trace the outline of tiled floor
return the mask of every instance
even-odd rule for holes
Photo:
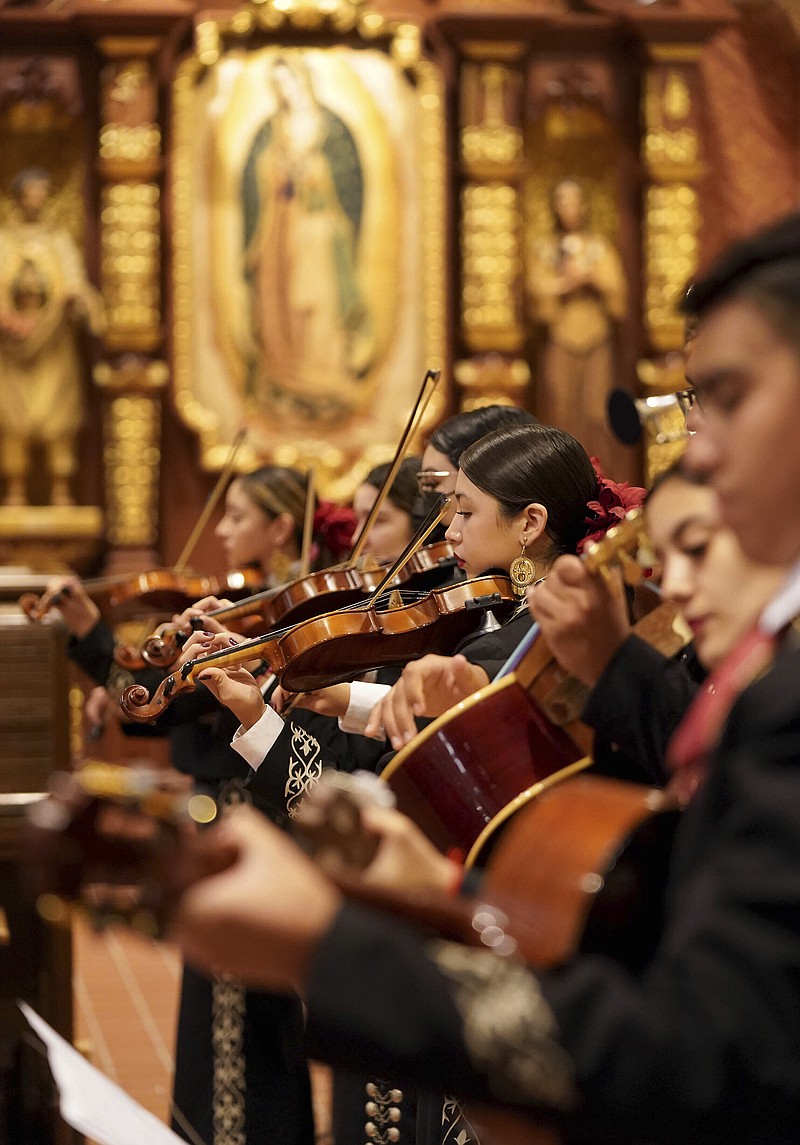
[[[175,950],[166,945],[146,942],[121,928],[97,935],[81,920],[75,922],[74,949],[75,1039],[80,1048],[87,1049],[90,1061],[161,1120],[169,1120],[174,1057],[173,1052],[180,979],[180,960]],[[319,1133],[329,1125],[330,1096],[328,1070],[316,1065],[312,1069],[316,1125]]]
[[[98,936],[79,920],[75,925],[74,959],[75,1022],[76,1045],[87,1049],[90,1061],[139,1102],[162,1119],[167,1119],[174,1063],[173,1049],[180,977],[180,960],[175,951],[164,944],[149,943],[119,928]]]

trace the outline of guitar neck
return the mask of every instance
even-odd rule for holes
[[[560,727],[579,721],[591,689],[576,677],[562,669],[552,656],[544,640],[541,636],[533,644],[528,654],[515,670],[516,679],[533,697],[551,721]],[[634,624],[631,632],[670,659],[677,654],[692,640],[691,632],[675,605],[665,601]]]

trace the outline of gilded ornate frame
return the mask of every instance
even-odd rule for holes
[[[221,469],[236,428],[245,423],[252,430],[238,460],[240,468],[249,468],[264,459],[301,467],[316,466],[318,487],[327,495],[345,499],[370,467],[390,455],[424,370],[443,367],[445,352],[445,219],[443,82],[437,66],[419,57],[419,29],[413,24],[394,23],[350,0],[321,4],[304,0],[268,0],[250,5],[232,17],[198,25],[194,53],[179,65],[173,87],[174,150],[171,186],[173,217],[172,265],[174,394],[179,415],[199,437],[201,462],[208,469]],[[208,399],[209,385],[205,380],[205,394],[198,393],[198,325],[196,249],[193,227],[198,217],[195,190],[198,145],[191,128],[202,86],[212,69],[231,61],[239,68],[272,52],[326,62],[320,52],[382,53],[386,63],[373,56],[379,67],[391,67],[408,98],[415,119],[416,201],[407,209],[408,184],[397,192],[402,201],[397,265],[404,277],[395,288],[404,308],[396,327],[406,342],[389,348],[390,365],[378,381],[368,406],[326,431],[325,426],[306,431],[302,425],[266,425],[270,414],[256,413],[243,395],[240,410],[221,414]],[[440,393],[428,409],[427,422],[438,418],[447,399]]]

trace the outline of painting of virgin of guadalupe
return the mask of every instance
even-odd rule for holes
[[[243,172],[244,272],[249,291],[254,353],[248,363],[247,390],[257,401],[303,417],[336,422],[362,404],[360,394],[376,349],[370,311],[359,281],[358,251],[364,207],[364,175],[355,138],[342,119],[317,101],[310,71],[303,61],[277,56],[269,69],[277,109],[257,132]]]
[[[315,464],[320,487],[329,497],[349,496],[363,472],[392,454],[426,370],[441,367],[443,350],[444,221],[442,80],[435,66],[420,60],[411,78],[386,50],[332,45],[328,47],[231,47],[208,67],[195,59],[182,65],[175,83],[175,139],[172,190],[175,223],[173,268],[175,393],[179,412],[200,437],[204,464],[219,467],[238,428],[248,427],[248,446],[239,459],[243,466],[267,457],[289,465]]]

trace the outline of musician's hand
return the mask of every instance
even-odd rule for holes
[[[242,635],[220,628],[218,632],[204,631],[193,632],[187,639],[182,648],[179,656],[172,668],[173,673],[177,672],[183,665],[191,661],[196,660],[215,652],[229,650],[245,640]]]
[[[245,730],[252,728],[261,718],[266,708],[266,704],[259,684],[249,671],[243,667],[214,668],[210,666],[201,671],[197,678],[198,682],[203,683],[221,703],[230,709]]]
[[[84,705],[84,715],[87,726],[87,735],[90,740],[98,740],[105,729],[109,713],[112,707],[111,697],[104,686],[96,686],[89,692]]]
[[[463,867],[439,852],[413,821],[396,809],[366,805],[361,812],[363,827],[381,838],[376,855],[360,876],[367,885],[388,889],[429,887],[448,892],[460,884]]]
[[[609,570],[607,577],[589,573],[581,560],[574,556],[562,556],[554,564],[545,580],[528,591],[528,604],[532,615],[539,624],[548,646],[563,668],[591,687],[596,684],[612,657],[629,634],[630,628],[623,582],[618,570]]]
[[[318,942],[331,925],[342,898],[319,868],[297,848],[287,835],[250,808],[242,807],[231,813],[218,828],[220,843],[234,846],[238,858],[226,871],[196,883],[181,897],[174,918],[171,936],[180,946],[189,962],[209,972],[229,974],[248,985],[272,989],[303,988]]]
[[[365,736],[378,736],[382,726],[395,749],[400,749],[417,734],[416,717],[436,717],[489,682],[484,669],[472,664],[460,655],[452,657],[431,654],[410,663],[404,668],[401,678],[374,708],[365,729]]]
[[[293,706],[305,708],[330,717],[340,717],[345,715],[350,701],[350,684],[342,683],[313,691],[297,694],[289,692],[278,686],[272,692],[270,698],[270,705],[280,714],[289,702],[293,702]]]
[[[191,628],[191,621],[197,617],[202,617],[204,630],[216,633],[225,631],[224,627],[220,621],[206,615],[210,611],[232,606],[231,601],[213,596],[208,596],[196,602],[179,614],[175,614],[172,619],[172,625],[186,631]]]
[[[100,618],[100,610],[93,600],[88,596],[79,577],[72,575],[53,578],[48,584],[43,601],[56,597],[58,602],[52,606],[58,609],[71,633],[78,639],[85,637],[95,626]]]

